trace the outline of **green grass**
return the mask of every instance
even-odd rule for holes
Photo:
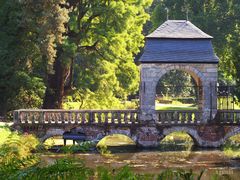
[[[164,104],[156,103],[156,110],[197,110],[197,107],[192,104]]]
[[[130,138],[124,135],[120,134],[112,134],[114,135],[110,135],[105,137],[101,140],[99,142],[97,145],[98,146],[113,146],[128,145],[135,145],[135,142]]]

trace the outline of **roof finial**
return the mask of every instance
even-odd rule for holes
[[[187,6],[186,11],[186,18],[187,22],[189,19],[188,14],[189,16],[189,11]]]
[[[166,7],[165,9],[167,13],[167,20],[169,20],[169,9]]]

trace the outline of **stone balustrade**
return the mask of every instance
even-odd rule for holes
[[[139,124],[140,122],[138,117],[140,113],[138,110],[60,110],[30,109],[21,109],[14,111],[14,123],[17,124],[126,124]],[[202,119],[203,115],[202,111],[194,110],[157,110],[155,112],[157,116],[156,125],[184,125],[199,124],[204,123]],[[240,110],[218,110],[217,114],[213,122],[223,124],[240,124]]]
[[[37,110],[22,109],[14,111],[14,123],[17,124],[137,124],[138,122],[138,111],[136,110],[43,110],[45,109]]]
[[[216,117],[216,121],[222,124],[240,124],[240,110],[218,110]]]
[[[202,113],[201,111],[193,110],[159,110],[155,112],[157,113],[158,119],[157,124],[162,125],[180,124],[199,124],[203,121],[201,121],[202,117]]]

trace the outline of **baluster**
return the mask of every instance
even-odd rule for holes
[[[202,121],[202,111],[197,111],[196,113],[195,111],[194,118],[194,124],[197,124]]]
[[[95,120],[94,115],[94,114],[91,110],[88,114],[88,123],[90,124],[94,123]]]
[[[22,112],[20,111],[19,110],[16,116],[18,116],[18,118],[16,119],[19,123],[23,124],[21,123],[25,123],[22,117]]]
[[[168,124],[169,122],[169,112],[166,112],[165,115],[165,124]]]
[[[29,119],[31,124],[35,124],[34,119],[34,112],[29,112]]]
[[[161,112],[157,111],[158,119],[158,123],[161,124],[161,118],[160,113]]]
[[[225,117],[224,112],[219,112],[219,122],[222,123],[224,122],[224,115]]]
[[[185,112],[181,113],[183,114],[183,118],[181,123],[183,124],[186,123],[187,119],[187,113]]]
[[[41,117],[41,113],[42,112],[38,111],[36,113],[37,118],[36,116],[37,120],[38,125],[40,122]]]
[[[65,122],[64,118],[65,119],[64,115],[65,117],[65,112],[59,112],[57,116],[58,118],[57,117],[58,121],[59,124],[64,124]]]
[[[130,112],[130,119],[129,120],[132,125],[135,121],[134,120],[134,113],[132,112]]]
[[[182,112],[179,112],[178,110],[178,115],[177,124],[181,124],[182,118],[183,117]]]
[[[73,120],[73,112],[71,110],[68,114],[68,124],[71,124]]]
[[[172,124],[176,124],[177,123],[179,118],[178,113],[178,111],[174,111],[173,115],[173,119]]]
[[[224,113],[223,123],[227,123],[229,121],[228,112],[224,112],[223,115]]]
[[[111,112],[111,124],[115,124],[115,121],[114,112]]]
[[[167,112],[166,115],[167,120],[166,118],[167,121],[167,124],[171,124],[172,118],[172,112]]]
[[[47,112],[46,115],[47,120],[50,125],[51,123],[51,118],[50,120],[49,112]]]
[[[45,112],[43,111],[41,111],[40,114],[39,120],[39,124],[45,124],[45,118],[44,120],[45,116]]]
[[[79,112],[75,112],[75,122],[73,123],[78,124],[79,124],[80,116],[79,117]]]
[[[82,116],[81,123],[84,124],[86,123],[86,113],[84,112],[82,112]]]
[[[28,125],[29,121],[28,123],[28,116],[26,111],[25,113],[24,111],[23,116],[25,120],[25,124],[26,122]]]
[[[240,121],[240,113],[238,112],[236,112],[236,123],[238,124]]]
[[[128,117],[127,119],[128,112],[123,112],[123,122],[124,124],[128,124],[129,122],[128,121]]]
[[[160,123],[163,124],[165,123],[165,117],[164,119],[165,113],[162,112],[164,111],[159,111],[160,121],[161,119]]]
[[[162,112],[163,118],[163,123],[165,124],[169,123],[167,121],[167,112]]]
[[[102,113],[100,112],[98,112],[98,123],[103,123],[102,118]]]
[[[108,120],[109,122],[108,115],[110,113],[106,112],[104,114],[105,118],[104,116],[104,123],[107,124],[109,123]]]
[[[72,119],[71,114],[71,112],[67,112],[66,114],[66,118],[65,123],[68,124],[71,122],[71,117]]]
[[[22,112],[22,116],[25,124],[26,123],[27,124],[28,123],[27,119],[26,112]]]
[[[67,115],[66,113],[68,112],[61,112],[61,124],[65,124],[67,117],[66,119]]]
[[[167,112],[162,111],[161,113],[162,121],[163,124],[167,124]]]
[[[188,118],[187,123],[191,124],[193,120],[193,117],[194,113],[192,112],[188,112]]]
[[[136,121],[135,122],[136,124],[139,123],[139,113],[138,112],[134,112],[134,113],[136,117]]]
[[[170,115],[170,119],[169,124],[173,124],[174,122],[174,113],[176,112],[172,111]]]
[[[117,112],[117,120],[118,124],[121,124],[121,119],[122,121],[121,117],[121,113],[119,112]]]
[[[233,125],[234,121],[234,112],[229,112],[230,116],[230,123],[232,123]]]

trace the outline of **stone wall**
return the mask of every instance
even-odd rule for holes
[[[155,110],[155,106],[156,88],[158,82],[162,76],[172,70],[180,70],[189,73],[193,77],[197,84],[202,86],[203,89],[202,94],[202,99],[200,103],[200,108],[203,112],[203,121],[206,122],[214,118],[215,117],[210,117],[210,111],[212,111],[212,115],[215,116],[217,109],[217,96],[216,92],[217,78],[217,64],[158,64],[153,64],[147,63],[149,64],[141,64],[140,67],[141,78],[140,91],[140,100],[141,120],[151,120],[157,118],[154,114]]]
[[[130,126],[122,126],[110,125],[106,126],[94,125],[76,126],[78,125],[50,127],[34,125],[32,126],[17,125],[12,127],[21,131],[24,133],[28,133],[35,134],[42,142],[51,137],[56,136],[62,136],[64,132],[68,131],[75,132],[81,132],[86,134],[87,140],[95,142],[97,144],[100,140],[106,136],[113,134],[119,134],[126,135],[134,141],[138,147],[146,147],[144,148],[157,147],[161,141],[168,135],[172,133],[181,131],[189,134],[192,138],[195,144],[201,147],[219,147],[230,137],[237,134],[240,134],[240,129],[239,125],[223,125],[219,124],[197,125],[180,125],[168,126],[170,125],[163,126],[159,126],[155,124],[150,123],[146,123],[146,124]]]

